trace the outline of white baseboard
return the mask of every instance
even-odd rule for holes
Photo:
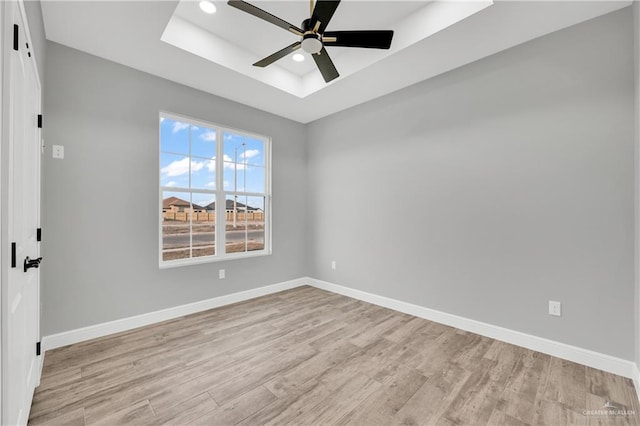
[[[41,347],[41,352],[40,356],[37,357],[38,367],[37,365],[38,373],[36,387],[40,385],[40,380],[42,376],[43,367],[44,367],[45,350]]]
[[[637,363],[633,363],[633,375],[632,379],[634,384],[634,387],[636,392],[636,396],[640,402],[640,370]]]
[[[408,314],[512,344],[578,363],[625,377],[633,379],[637,390],[639,385],[638,366],[633,362],[586,349],[543,338],[439,311],[354,289],[316,279],[308,278],[307,283],[317,288],[343,295]]]
[[[46,336],[42,340],[43,354],[48,350],[116,333],[125,331],[152,324],[211,309],[247,300],[266,295],[301,286],[307,284],[307,279],[302,278],[235,293],[152,312],[121,319]]]

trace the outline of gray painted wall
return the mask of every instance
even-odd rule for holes
[[[49,42],[46,63],[44,108],[47,147],[43,162],[43,203],[42,334],[47,335],[306,276],[306,131],[303,125],[180,85]],[[262,134],[272,136],[273,255],[255,258],[160,270],[158,266],[158,110],[164,110]],[[53,160],[51,148],[55,144],[65,146],[65,160]],[[226,280],[218,280],[218,268],[226,268]]]
[[[309,272],[315,278],[627,359],[634,359],[634,247],[634,130],[633,25],[630,7],[544,37],[311,124],[308,131],[309,193]],[[562,318],[547,315],[549,299],[563,302]],[[330,270],[331,260],[337,260],[337,271]]]

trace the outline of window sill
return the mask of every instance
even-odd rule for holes
[[[198,258],[194,258],[169,261],[160,261],[159,265],[159,269],[167,269],[188,266],[210,263],[214,263],[242,259],[252,258],[257,257],[270,256],[272,252],[265,250],[264,250],[247,253],[228,254],[223,257],[213,256]]]

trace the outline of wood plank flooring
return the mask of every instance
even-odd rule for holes
[[[47,352],[41,384],[36,391],[29,421],[30,425],[264,425],[269,424],[324,425],[535,425],[539,424],[638,425],[640,409],[632,381],[612,374],[307,286],[295,289]]]

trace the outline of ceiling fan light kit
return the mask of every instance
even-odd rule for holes
[[[318,34],[311,33],[303,34],[303,39],[301,43],[302,49],[306,52],[312,54],[316,54],[320,52],[323,48],[323,44]]]
[[[296,42],[253,64],[258,67],[265,67],[299,49],[311,54],[326,83],[338,78],[339,74],[325,48],[327,46],[389,49],[393,36],[392,30],[325,31],[341,0],[319,0],[315,2],[310,0],[311,17],[303,21],[300,28],[242,0],[228,0],[229,5],[282,28],[300,37],[300,41]]]

